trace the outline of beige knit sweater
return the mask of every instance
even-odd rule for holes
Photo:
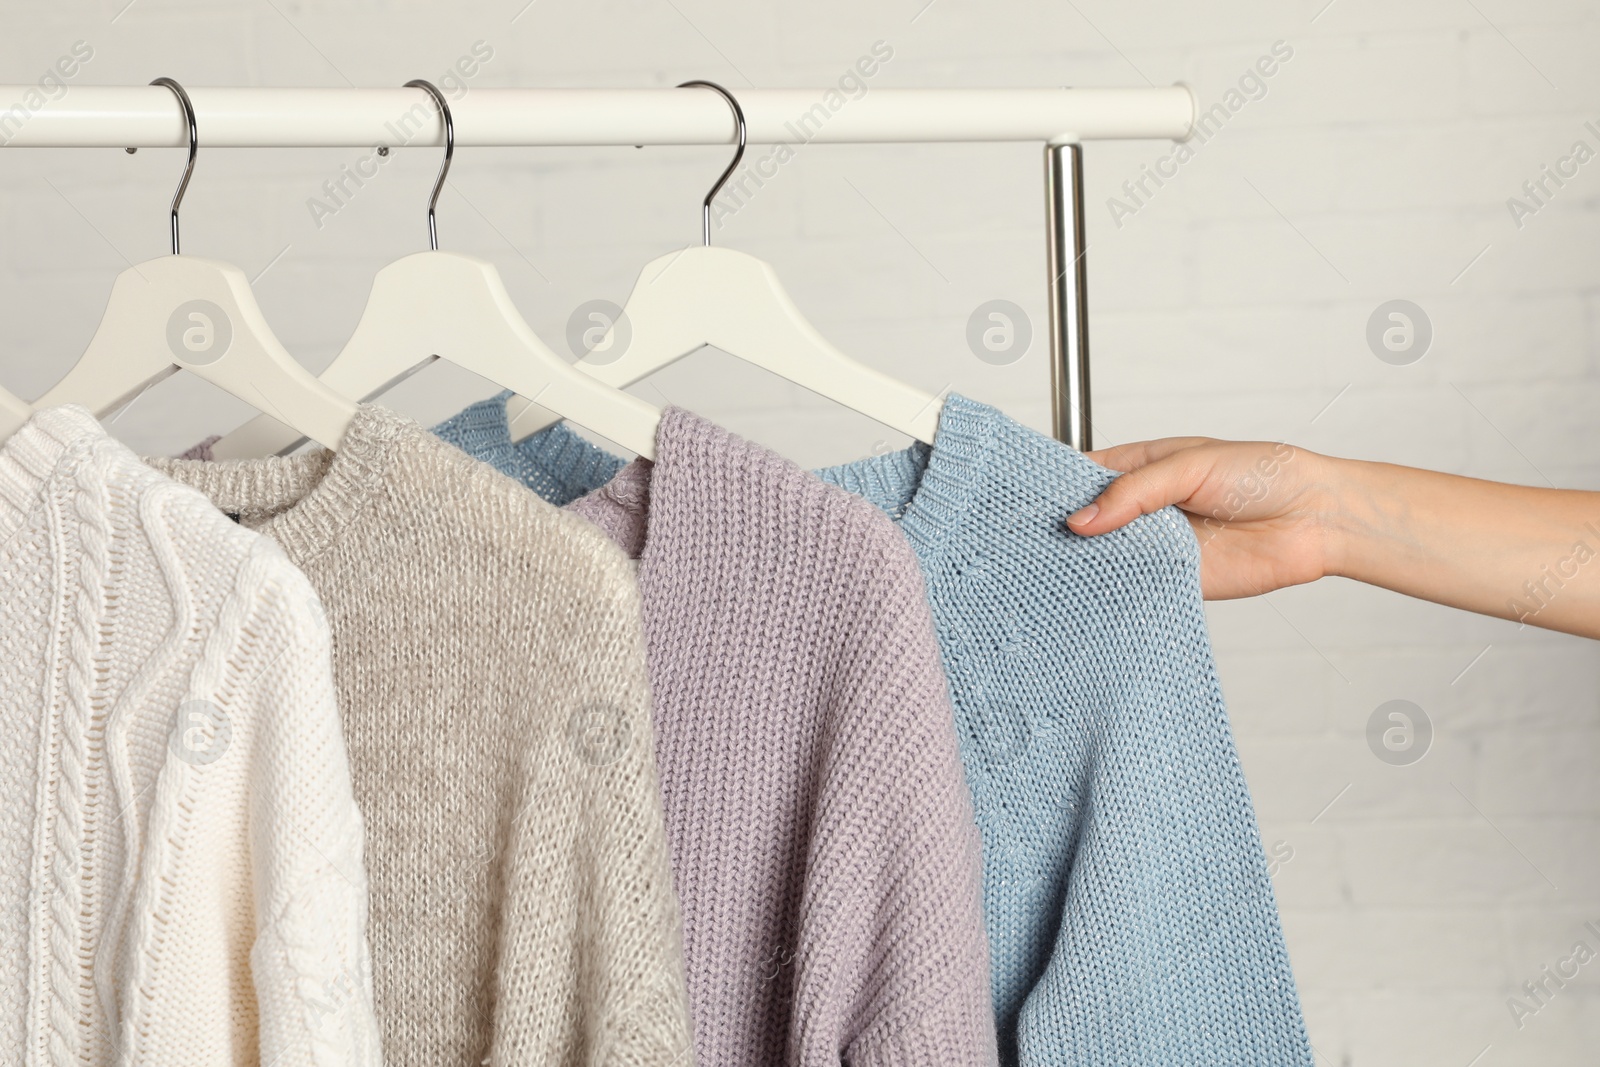
[[[389,1064],[434,1067],[480,1064],[682,1064],[690,1044],[681,944],[655,769],[638,593],[627,559],[601,532],[391,412],[363,405],[338,452],[245,461],[154,460],[159,469],[205,492],[221,509],[277,541],[310,578],[330,616],[337,687],[358,801],[366,819],[376,1003]]]
[[[335,703],[327,628],[309,584],[272,543],[227,521],[202,496],[152,472],[77,406],[42,410],[0,447],[0,1063],[217,1067],[262,1063],[286,1067],[377,1067],[380,1045],[371,1000],[361,833]]]

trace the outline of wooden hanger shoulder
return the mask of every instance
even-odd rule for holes
[[[586,356],[578,365],[596,379],[619,388],[635,383],[707,344],[851,408],[915,438],[931,444],[941,405],[938,398],[854,360],[829,343],[796,306],[769,263],[736,250],[709,246],[693,246],[655,259],[643,268],[619,319],[598,342],[592,354],[605,353],[604,358]],[[521,438],[551,422],[544,414],[521,408],[512,414],[513,437]]]
[[[175,254],[134,265],[117,276],[102,320],[79,362],[37,402],[42,406],[75,401],[100,418],[179,368],[188,370],[327,446],[336,448],[355,413],[355,404],[318,381],[289,355],[272,333],[241,269],[225,262]]]
[[[340,393],[366,398],[378,394],[435,358],[443,359],[524,396],[539,396],[541,404],[639,454],[652,457],[659,410],[581,373],[544,343],[521,316],[496,267],[488,261],[456,253],[433,250],[411,254],[388,265],[376,274],[366,307],[351,338],[321,378]],[[218,442],[212,451],[219,457],[269,454],[295,443],[293,434],[258,418]]]

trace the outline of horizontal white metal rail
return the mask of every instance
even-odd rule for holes
[[[1001,89],[869,89],[857,96],[835,89],[745,89],[735,93],[746,116],[749,143],[1066,142],[1102,139],[1184,139],[1194,118],[1194,97],[1185,86],[1163,88]],[[476,88],[450,103],[458,146],[685,144],[733,143],[734,125],[728,108],[714,93],[681,89],[528,89]],[[358,147],[402,143],[442,144],[443,129],[425,92],[401,88],[218,88],[185,86],[194,106],[202,147]],[[15,147],[184,147],[187,133],[171,91],[158,86],[109,87],[70,85],[35,109],[26,104],[45,95],[38,86],[0,86],[0,145]]]

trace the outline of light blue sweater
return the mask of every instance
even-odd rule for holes
[[[1057,1065],[1310,1067],[1313,1063],[1251,802],[1234,745],[1210,647],[1199,586],[1199,547],[1185,517],[1172,507],[1091,539],[1066,530],[1063,517],[1092,500],[1115,475],[1073,450],[981,404],[953,395],[944,404],[933,448],[921,445],[817,472],[821,477],[870,499],[895,519],[919,556],[937,626],[967,775],[983,840],[985,909],[992,959],[992,990],[1004,1064]],[[561,505],[604,483],[622,464],[560,424],[517,444],[510,441],[502,396],[474,405],[434,430]]]

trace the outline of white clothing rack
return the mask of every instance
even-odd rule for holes
[[[742,89],[737,92],[750,144],[973,142],[1037,141],[1045,148],[1054,435],[1082,450],[1091,446],[1081,141],[1109,139],[1187,139],[1193,128],[1196,101],[1187,86],[1165,88],[959,89],[873,88],[853,97],[833,89]],[[553,146],[734,144],[737,132],[728,107],[715,94],[674,89],[525,89],[475,88],[451,104],[457,146]],[[198,88],[189,88],[202,147],[300,147],[443,146],[444,132],[438,113],[423,91],[403,88]],[[188,128],[170,90],[160,86],[70,86],[64,94],[31,111],[26,101],[38,98],[38,86],[0,86],[0,147],[188,147]]]

